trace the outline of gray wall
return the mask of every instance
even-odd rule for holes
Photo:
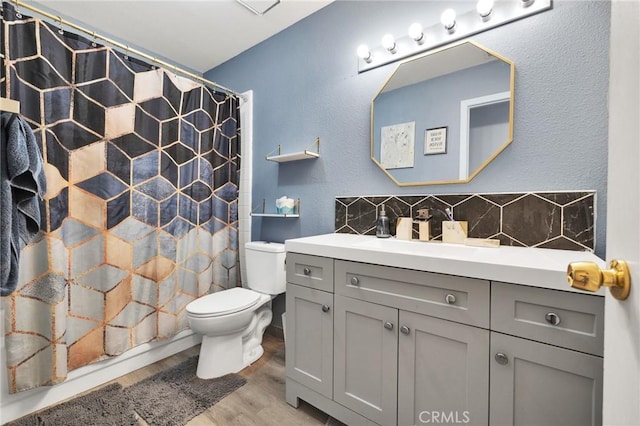
[[[474,36],[473,40],[516,62],[514,142],[469,184],[397,188],[370,159],[369,129],[371,101],[392,69],[392,64],[358,75],[355,49],[361,43],[377,44],[384,32],[403,35],[409,24],[427,15],[434,2],[338,1],[206,74],[207,78],[239,91],[253,89],[255,98],[254,145],[254,205],[264,198],[270,203],[282,195],[302,198],[300,219],[253,218],[253,239],[279,240],[334,231],[334,197],[340,195],[406,194],[581,190],[596,190],[598,194],[597,237],[596,253],[604,256],[606,208],[608,51],[610,4],[604,1],[576,1],[554,0],[552,10]],[[302,150],[317,137],[321,138],[321,159],[279,165],[264,160],[265,155],[281,144],[285,152]],[[223,41],[209,41],[213,49]],[[438,10],[445,7],[441,2],[436,2]]]

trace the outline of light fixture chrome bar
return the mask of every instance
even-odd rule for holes
[[[274,0],[272,4],[271,4],[265,9],[261,11],[260,11],[249,4],[247,1],[243,0],[236,0],[237,2],[249,10],[253,13],[259,16],[262,16],[272,9],[281,2],[279,1],[281,0]]]
[[[455,18],[455,26],[453,31],[447,29],[439,22],[423,29],[422,44],[407,35],[396,38],[396,52],[392,53],[381,45],[370,50],[370,56],[365,59],[359,53],[358,62],[358,72],[361,73],[434,48],[444,45],[535,14],[552,9],[552,0],[529,0],[525,2],[521,0],[511,1],[496,1],[489,16],[484,18],[479,15],[475,8],[471,11],[460,15]]]

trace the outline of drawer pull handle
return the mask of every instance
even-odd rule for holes
[[[387,321],[387,322],[384,323],[384,328],[388,330],[392,330],[393,328],[393,323]]]
[[[309,276],[311,275],[311,271],[310,268],[306,267],[305,267],[303,271],[303,272],[305,276]]]
[[[401,326],[400,328],[400,332],[403,334],[408,335],[410,334],[410,328],[406,326]]]
[[[445,300],[447,304],[455,304],[456,302],[456,297],[452,294],[448,294],[445,296]]]
[[[325,304],[323,305],[322,306],[322,311],[326,313],[327,312],[329,312],[330,308],[331,307]]]
[[[507,356],[503,353],[496,353],[494,357],[497,363],[501,365],[507,365],[509,361]]]
[[[353,276],[350,281],[352,286],[358,286],[360,282],[359,278],[355,276]]]
[[[559,316],[556,313],[550,312],[545,315],[545,320],[550,324],[556,326],[560,324],[561,320]]]

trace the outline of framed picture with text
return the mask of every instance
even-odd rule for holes
[[[424,155],[442,154],[446,154],[447,142],[447,131],[448,127],[439,127],[425,130],[424,149]]]

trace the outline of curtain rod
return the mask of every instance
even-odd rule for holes
[[[164,61],[117,41],[110,38],[89,30],[81,26],[63,19],[59,16],[54,15],[29,4],[23,2],[19,0],[10,0],[17,7],[24,8],[41,15],[60,25],[64,25],[84,33],[90,36],[94,39],[99,39],[111,45],[123,50],[129,54],[139,56],[158,65],[184,75],[205,84],[221,90],[229,94],[233,94],[245,101],[245,97],[241,94],[189,71]]]

